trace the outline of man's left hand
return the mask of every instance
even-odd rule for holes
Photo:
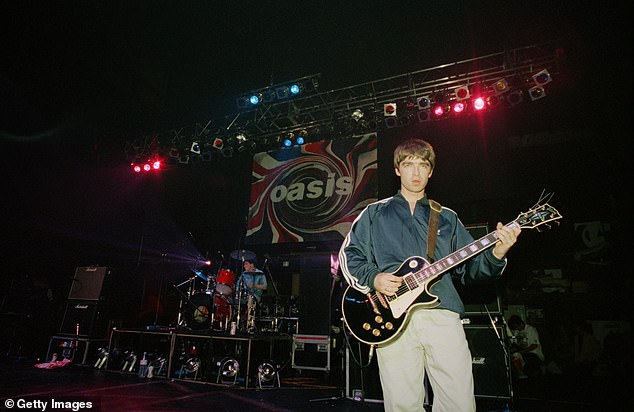
[[[499,259],[503,259],[506,254],[510,248],[514,245],[522,229],[518,227],[509,227],[505,226],[499,221],[496,228],[497,229],[498,241],[497,245],[493,248],[493,255]]]

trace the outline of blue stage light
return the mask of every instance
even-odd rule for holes
[[[257,95],[252,95],[251,97],[250,95],[249,102],[253,105],[257,105],[260,101],[260,97]]]
[[[296,139],[296,143],[299,145],[303,145],[305,142],[304,137],[302,136],[298,136]]]
[[[300,93],[300,89],[299,85],[295,84],[292,84],[289,88],[290,93],[294,95],[296,95]]]
[[[285,147],[289,147],[293,144],[292,143],[291,139],[287,138],[286,137],[283,141],[283,146]]]

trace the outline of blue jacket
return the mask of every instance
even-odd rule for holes
[[[427,232],[430,210],[429,200],[425,197],[417,202],[413,216],[408,203],[399,191],[395,196],[378,201],[367,206],[359,215],[354,222],[340,249],[339,258],[343,276],[352,287],[363,293],[367,293],[372,289],[376,275],[381,272],[394,272],[408,257],[417,256],[426,257]],[[429,291],[440,298],[440,307],[464,315],[464,305],[454,286],[454,280],[466,285],[475,281],[490,280],[501,275],[506,265],[506,259],[497,259],[490,248],[446,272]],[[438,234],[434,257],[436,261],[469,244],[474,240],[459,219],[456,213],[450,209],[443,207],[440,214]]]

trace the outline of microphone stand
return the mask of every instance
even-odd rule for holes
[[[263,267],[265,270],[265,274],[268,273],[268,275],[271,281],[271,284],[273,285],[274,293],[275,291],[275,296],[279,296],[279,291],[268,266],[267,261],[268,263],[268,258],[265,258],[264,265],[263,263]]]
[[[514,398],[514,394],[513,390],[512,381],[510,359],[510,354],[505,339],[506,331],[499,333],[496,327],[497,317],[494,319],[489,311],[487,306],[483,305],[486,311],[493,330],[495,333],[502,348],[504,355],[505,369],[507,376],[507,381],[509,386],[509,390],[510,402],[509,408],[513,411]],[[508,326],[503,314],[502,316],[502,320],[505,330]]]

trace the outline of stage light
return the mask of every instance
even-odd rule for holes
[[[239,371],[239,364],[236,359],[227,357],[218,362],[217,365],[219,367],[218,372],[217,383],[231,383],[235,384],[237,382]]]
[[[433,108],[433,112],[436,117],[441,117],[445,112],[445,110],[443,106],[441,105],[437,105]]]
[[[251,105],[255,105],[259,104],[261,99],[261,95],[256,94],[249,96],[249,102]]]
[[[431,99],[428,97],[430,96],[422,96],[417,98],[416,103],[419,109],[423,110],[424,109],[428,109],[431,105]]]
[[[552,81],[552,79],[549,73],[546,69],[544,69],[537,73],[532,76],[532,78],[534,82],[537,86],[542,86]]]
[[[301,90],[299,85],[297,84],[293,84],[289,87],[289,91],[292,95],[296,95],[299,94]]]
[[[299,135],[300,136],[297,136],[296,140],[296,144],[301,145],[303,145],[305,142],[305,140],[303,136]]]
[[[511,92],[506,96],[506,100],[510,106],[514,106],[522,102],[523,100],[523,94],[522,90],[515,90]]]
[[[466,108],[466,104],[465,103],[460,101],[461,102],[458,102],[454,103],[453,108],[453,112],[458,114],[463,112]]]
[[[161,167],[161,161],[157,160],[152,163],[152,168],[155,170],[159,170]]]
[[[279,367],[275,365],[270,361],[263,361],[258,367],[258,383],[260,389],[267,387],[271,388],[276,386],[280,388],[280,380],[278,371]]]
[[[132,163],[133,171],[137,173],[140,173],[142,169],[141,170],[141,166],[136,164]]]
[[[472,103],[473,107],[474,110],[479,111],[485,108],[486,107],[486,103],[484,98],[480,97],[476,97],[478,98],[473,99]]]
[[[417,111],[417,117],[419,122],[426,122],[430,120],[430,112],[427,110]]]
[[[190,149],[191,152],[196,154],[200,154],[201,151],[200,146],[198,142],[192,142]]]
[[[544,87],[538,86],[534,86],[528,90],[529,98],[530,96],[531,101],[534,101],[542,98],[546,96]]]
[[[395,118],[397,111],[397,104],[395,103],[388,103],[384,104],[384,116],[388,117],[390,116],[394,116]]]
[[[356,123],[364,117],[364,113],[363,110],[359,109],[355,109],[351,114],[351,117]]]
[[[212,143],[212,147],[216,149],[220,150],[224,147],[224,143],[223,139],[217,137],[216,139],[215,137]]]
[[[399,122],[398,118],[394,117],[386,117],[384,120],[384,121],[386,128],[394,128],[399,126]]]
[[[289,88],[285,86],[283,87],[278,87],[275,89],[277,98],[280,99],[285,99],[289,97]]]
[[[264,103],[269,103],[275,100],[276,96],[275,90],[267,89],[262,91],[261,96],[261,102]]]
[[[233,147],[227,145],[222,148],[221,151],[222,156],[226,158],[229,158],[233,156]]]
[[[455,92],[455,96],[458,101],[464,100],[469,98],[470,94],[468,86],[461,86],[457,88],[456,88],[454,92]]]
[[[180,157],[180,153],[178,149],[174,147],[170,148],[170,149],[168,154],[170,158],[174,158],[177,159]]]
[[[505,78],[503,78],[494,82],[492,86],[493,90],[496,95],[499,95],[506,92],[510,89],[510,86],[508,82]]]
[[[283,137],[282,142],[282,146],[285,147],[291,147],[293,144],[294,136],[295,138],[294,133],[290,132]]]

